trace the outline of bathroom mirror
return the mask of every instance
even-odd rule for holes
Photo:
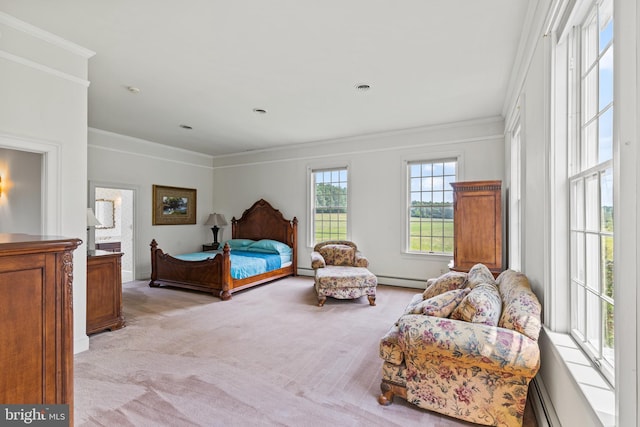
[[[97,229],[106,229],[115,228],[115,209],[113,200],[103,199],[95,199],[95,213],[96,217],[101,224],[100,226],[96,226]]]

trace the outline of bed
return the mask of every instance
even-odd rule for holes
[[[209,292],[225,301],[231,299],[231,295],[235,292],[284,277],[297,275],[297,217],[290,220],[285,219],[280,211],[274,208],[262,198],[249,207],[239,219],[232,218],[232,239],[225,243],[224,247],[219,251],[171,256],[160,249],[155,239],[151,243],[151,263],[152,271],[149,286],[156,287],[163,285]],[[284,243],[290,250],[290,260],[270,271],[238,278],[232,277],[232,260],[239,260],[237,250],[244,248],[231,246],[254,241],[280,247]],[[243,251],[240,256],[249,256]]]

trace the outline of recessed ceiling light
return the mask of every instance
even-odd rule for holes
[[[179,126],[184,129],[190,130],[194,129],[190,126],[185,124],[180,124]]]
[[[130,92],[136,94],[140,93],[140,89],[136,87],[132,86],[127,86],[126,90],[127,89]]]
[[[253,112],[254,112],[258,114],[265,114],[268,112],[265,109],[255,108],[254,107]]]
[[[370,89],[370,85],[366,84],[358,84],[357,86],[356,84],[356,89],[360,90],[361,91],[366,91]]]

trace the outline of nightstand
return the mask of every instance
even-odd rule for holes
[[[220,244],[218,243],[212,243],[210,244],[203,244],[202,247],[202,251],[209,251],[216,250],[218,249]]]
[[[122,284],[121,261],[123,253],[100,250],[87,251],[86,315],[86,334],[88,335],[108,329],[112,331],[125,327],[125,321],[122,309]]]

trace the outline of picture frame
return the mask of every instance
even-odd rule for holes
[[[166,186],[157,185],[153,185],[153,225],[171,225],[196,224],[197,198],[197,190],[195,189]]]
[[[100,225],[95,226],[96,229],[113,229],[116,227],[115,222],[115,201],[108,199],[101,199],[95,199],[95,215],[96,219],[100,222]]]

